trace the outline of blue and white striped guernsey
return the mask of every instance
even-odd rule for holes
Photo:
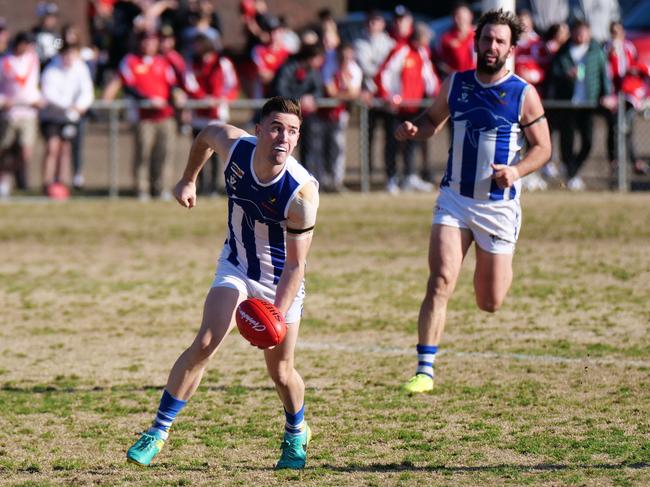
[[[482,83],[477,79],[475,70],[454,73],[449,89],[448,100],[452,138],[446,171],[441,183],[441,187],[447,187],[463,196],[481,200],[505,200],[519,198],[522,183],[518,180],[513,186],[505,190],[499,188],[491,178],[494,172],[490,163],[510,165],[515,164],[519,161],[524,139],[520,123],[524,97],[529,86],[524,80],[511,73],[495,83],[489,84]]]
[[[277,285],[284,266],[286,223],[288,208],[302,186],[310,181],[316,182],[315,178],[293,157],[289,156],[282,171],[271,182],[261,184],[253,170],[253,158],[257,140],[255,136],[244,136],[234,144],[229,154],[224,172],[228,197],[228,234],[225,243],[223,256],[230,262],[244,271],[249,278],[267,286]]]

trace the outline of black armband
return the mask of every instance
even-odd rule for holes
[[[521,125],[521,128],[527,128],[541,121],[546,118],[545,114],[542,114],[542,115],[531,122],[527,124],[523,125]]]
[[[314,229],[315,227],[316,226],[311,226],[311,227],[303,229],[295,229],[287,227],[287,233],[296,234],[302,234],[310,231]]]

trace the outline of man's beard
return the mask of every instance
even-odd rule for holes
[[[498,58],[494,64],[488,64],[486,58],[485,54],[482,56],[478,56],[477,63],[477,71],[487,74],[494,74],[498,72],[502,69],[505,64],[507,60],[507,55],[502,58]]]

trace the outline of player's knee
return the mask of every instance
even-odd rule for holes
[[[430,299],[449,299],[453,290],[453,283],[451,277],[442,272],[429,277],[427,289],[427,294]]]
[[[205,362],[209,361],[214,354],[219,344],[216,340],[212,339],[204,338],[206,339],[200,339],[195,341],[190,349],[190,354],[193,362],[198,363]]]
[[[277,386],[283,387],[287,387],[290,381],[291,377],[293,373],[293,368],[289,362],[280,362],[280,363],[268,369],[270,377]]]

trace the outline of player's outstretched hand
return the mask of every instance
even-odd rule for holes
[[[399,125],[394,134],[395,138],[399,141],[403,141],[414,137],[418,132],[418,127],[413,124],[413,123],[409,121],[405,121]]]
[[[189,209],[194,207],[196,204],[196,186],[194,182],[181,179],[176,185],[174,189],[174,195],[179,204],[184,207]]]
[[[511,166],[499,164],[491,164],[491,166],[494,171],[492,177],[495,181],[497,185],[500,189],[504,189],[509,187],[513,185],[520,177],[518,169],[514,166]]]

